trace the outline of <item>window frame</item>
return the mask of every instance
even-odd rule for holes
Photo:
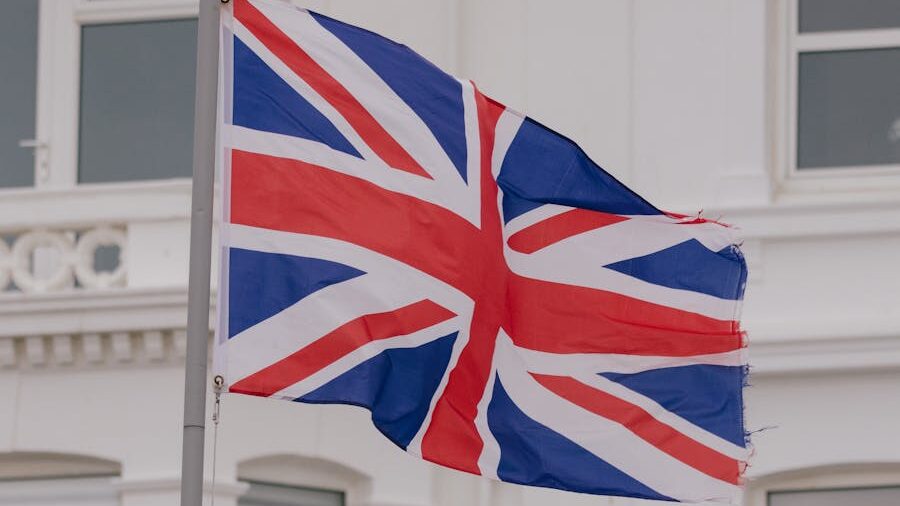
[[[778,1],[773,0],[771,4],[775,11],[775,105],[774,149],[777,187],[783,192],[792,193],[863,191],[900,191],[900,164],[849,166],[797,169],[799,71],[799,55],[804,52],[872,49],[900,47],[900,28],[812,32],[800,33],[799,28],[799,0]]]
[[[900,487],[900,463],[853,463],[851,464],[833,464],[782,471],[750,480],[744,494],[744,506],[769,506],[769,494],[783,492],[807,492],[854,489]]]
[[[260,501],[276,495],[274,501],[279,502],[291,496],[293,492],[298,494],[309,493],[314,494],[319,493],[333,495],[338,497],[340,502],[340,506],[347,506],[347,495],[345,491],[337,489],[294,485],[268,481],[250,480],[246,480],[242,482],[247,484],[248,488],[237,500],[237,505],[241,504],[243,500]]]
[[[172,180],[155,180],[120,182],[78,183],[78,166],[81,66],[81,34],[83,25],[107,24],[197,18],[198,6],[196,0],[130,0],[108,1],[78,0],[39,0],[37,113],[35,138],[40,146],[35,151],[35,186],[25,190],[42,189],[69,189],[99,187],[128,189],[150,185],[170,185]],[[175,179],[186,185],[190,185],[190,177]]]
[[[26,504],[47,505],[51,504],[59,506],[92,504],[113,505],[120,504],[119,492],[116,487],[116,476],[88,476],[70,476],[58,478],[49,478],[10,480],[4,480],[0,485],[0,502],[4,503],[8,500],[16,504],[24,500]]]
[[[119,504],[119,496],[117,483],[121,475],[121,464],[115,461],[86,455],[49,452],[0,452],[0,504],[7,504],[11,501],[17,505],[24,500],[26,504],[82,505],[89,501],[103,501],[102,504]]]
[[[367,504],[371,501],[371,477],[358,470],[337,461],[322,457],[309,457],[298,454],[267,454],[241,461],[237,465],[237,480],[242,483],[256,483],[337,492],[343,494],[343,505]]]
[[[781,488],[770,489],[766,491],[766,506],[771,506],[772,494],[796,493],[810,493],[841,492],[886,489],[900,489],[900,483],[892,485],[888,484],[874,485],[840,486],[808,488],[797,488],[779,489]]]

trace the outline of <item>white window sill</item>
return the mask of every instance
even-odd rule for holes
[[[165,219],[187,219],[190,215],[191,183],[189,179],[172,179],[156,181],[96,184],[85,184],[67,188],[14,188],[0,190],[0,230],[24,229],[40,227],[59,227],[100,223],[112,221],[123,222],[135,222]]]

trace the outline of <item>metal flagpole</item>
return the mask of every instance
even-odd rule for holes
[[[186,355],[181,498],[181,506],[202,506],[208,341],[209,331],[210,277],[216,123],[220,0],[200,0],[198,24],[193,161],[193,174],[188,307]]]

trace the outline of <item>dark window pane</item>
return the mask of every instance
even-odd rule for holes
[[[318,489],[313,489],[255,482],[250,482],[250,486],[246,493],[238,500],[238,506],[344,506],[344,496],[342,492]]]
[[[774,492],[769,495],[769,506],[880,506],[900,504],[900,487],[883,487],[881,488],[871,488],[786,492]]]
[[[0,79],[0,187],[30,186],[34,184],[34,161],[32,149],[18,147],[19,140],[34,138],[35,134],[36,74],[37,50],[37,10],[38,0],[3,0],[4,15],[0,15],[0,68],[2,72]]]
[[[79,182],[85,183],[189,177],[192,171],[193,111],[196,49],[196,20],[164,21],[97,25],[82,27],[82,51],[79,156]]]
[[[900,27],[900,1],[896,0],[800,0],[799,9],[799,32],[812,32],[871,29]]]
[[[900,163],[900,48],[801,53],[799,59],[798,143],[797,168],[873,165]]]

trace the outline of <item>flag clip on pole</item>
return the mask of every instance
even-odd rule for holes
[[[181,497],[181,506],[202,506],[207,376],[207,362],[209,330],[210,276],[215,152],[216,142],[218,57],[220,0],[200,0],[198,21],[193,168],[187,327]]]

